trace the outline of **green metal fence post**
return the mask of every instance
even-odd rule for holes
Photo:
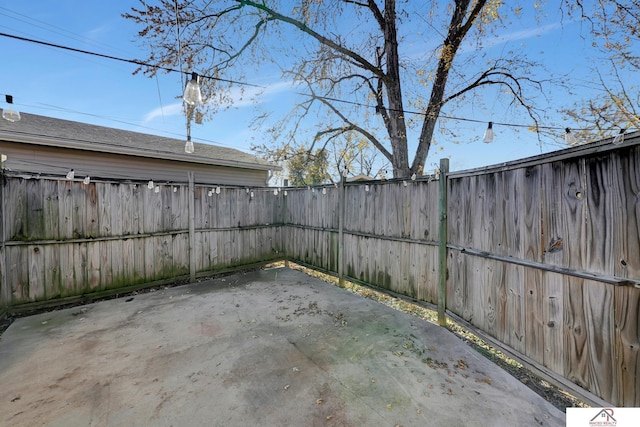
[[[447,270],[447,243],[448,239],[447,222],[447,207],[448,203],[447,192],[449,165],[449,159],[445,158],[440,160],[439,189],[439,251],[438,256],[439,260],[438,279],[438,293],[437,297],[438,315],[438,324],[441,326],[446,326],[446,319],[445,315],[446,305],[446,295],[448,271]]]

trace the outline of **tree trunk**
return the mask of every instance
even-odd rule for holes
[[[387,70],[385,79],[388,103],[388,108],[389,120],[387,126],[387,130],[389,135],[392,148],[392,158],[393,176],[397,178],[410,176],[408,154],[407,135],[402,96],[396,24],[395,0],[387,0],[385,3],[385,23],[384,28],[385,50],[385,54],[387,61]]]

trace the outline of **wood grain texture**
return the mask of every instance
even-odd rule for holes
[[[612,154],[612,162],[613,184],[610,190],[612,192],[613,216],[612,222],[616,225],[615,246],[612,258],[616,275],[629,278],[640,277],[640,149],[636,147],[630,147]]]
[[[640,314],[640,289],[619,287],[614,290],[615,324],[615,373],[614,378],[618,379],[615,392],[618,397],[617,402],[618,406],[637,407],[640,400],[640,382],[637,378],[640,374],[640,325],[637,320]]]

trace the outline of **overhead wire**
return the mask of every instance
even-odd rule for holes
[[[182,75],[188,75],[188,72],[165,66],[155,64],[151,64],[147,62],[133,59],[129,59],[101,53],[71,47],[58,44],[0,32],[0,36],[27,42],[79,53],[103,58],[161,70],[169,72],[176,72]],[[294,92],[298,95],[334,102],[338,102],[368,108],[375,109],[375,106],[370,105],[355,101],[352,101],[331,97],[315,95],[301,92]],[[493,124],[506,127],[523,128],[533,128],[538,129],[563,131],[567,126],[552,126],[510,123],[493,121]],[[199,75],[199,77],[237,85],[259,88],[262,89],[268,89],[265,85],[260,85],[247,82],[206,75]],[[473,119],[440,114],[439,117],[452,120],[475,123],[487,123],[487,120]],[[398,110],[388,109],[391,111],[407,114],[426,116],[425,112],[406,110]],[[589,128],[571,128],[577,131],[590,131],[596,129],[591,127]],[[619,130],[619,127],[608,129],[599,129],[602,130]],[[626,129],[630,131],[634,129]]]
[[[175,72],[183,74],[188,74],[188,72],[165,66],[155,64],[151,64],[143,61],[132,59],[123,58],[111,55],[94,52],[82,49],[75,48],[58,44],[19,36],[0,32],[0,36],[37,44],[65,50],[94,56],[128,63],[157,69],[169,72]],[[200,75],[200,77],[219,81],[234,84],[260,88],[266,88],[265,86],[211,76],[204,75]]]

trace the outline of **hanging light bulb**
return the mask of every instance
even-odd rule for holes
[[[66,178],[68,180],[73,180],[75,175],[74,169],[72,169],[67,173]]]
[[[348,169],[345,167],[342,173],[342,176],[346,178],[348,175]]]
[[[288,191],[286,190],[284,190],[284,196],[287,196],[288,195]]]
[[[3,109],[2,112],[2,118],[6,120],[11,122],[15,122],[20,121],[21,117],[19,112],[12,109],[13,100],[13,96],[11,95],[5,95],[5,100],[8,105],[9,103],[9,108],[7,109]]]
[[[612,144],[617,145],[619,145],[623,143],[625,138],[625,133],[626,129],[620,129],[619,133],[615,136],[612,142]]]
[[[220,190],[221,191],[219,186],[217,187],[216,188],[215,193],[218,194],[220,194]]]
[[[406,185],[408,185],[406,181],[403,181],[403,186],[406,187],[408,186]]]
[[[365,191],[368,192],[369,190],[369,185],[367,185],[369,184],[365,185]]]
[[[83,180],[83,184],[88,185],[90,182],[90,176],[86,176]]]
[[[494,122],[488,122],[488,126],[484,133],[483,140],[484,143],[489,143],[493,142],[494,138],[493,123]]]
[[[411,180],[414,181],[416,180],[417,176],[416,172],[415,174],[414,172],[411,177]]]
[[[155,186],[154,188],[154,192],[157,193],[161,192],[160,191],[160,187],[159,186]]]
[[[273,194],[277,196],[278,194],[278,189],[277,188],[273,190]]]
[[[575,146],[577,143],[577,141],[575,137],[571,132],[571,129],[569,128],[565,128],[565,143],[570,146]]]
[[[176,193],[178,190],[178,188],[174,186],[173,188],[173,192]]]
[[[191,154],[194,153],[194,145],[191,139],[191,137],[192,136],[188,135],[185,147],[185,153]]]
[[[191,76],[191,80],[187,82],[184,92],[183,97],[184,102],[191,106],[195,106],[203,102],[201,91],[199,83],[199,78],[198,73],[192,72]]]
[[[151,180],[149,180],[147,186],[148,189],[154,189],[154,182]]]
[[[326,193],[326,188],[323,188],[322,190],[322,194],[325,195],[326,195],[327,191]]]

